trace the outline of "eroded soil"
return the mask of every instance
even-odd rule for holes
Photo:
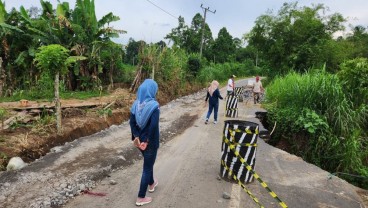
[[[0,131],[0,171],[5,170],[8,162],[11,157],[19,156],[27,163],[31,162],[43,156],[50,151],[51,148],[65,144],[79,138],[93,134],[107,128],[112,125],[118,125],[129,118],[129,110],[131,105],[135,98],[135,94],[131,93],[126,89],[118,88],[109,95],[85,100],[72,99],[68,100],[61,100],[62,106],[70,106],[62,110],[63,119],[62,120],[63,132],[60,136],[56,134],[56,125],[52,115],[44,115],[44,112],[40,112],[36,119],[23,123],[22,121],[16,122],[8,128]],[[49,102],[43,102],[29,101],[28,107],[21,107],[19,102],[8,102],[0,103],[0,107],[6,109],[8,113],[8,118],[14,116],[19,112],[23,111],[28,113],[34,109],[41,111],[39,106],[49,106],[53,104]],[[170,101],[171,98],[162,92],[158,100],[161,106]],[[112,110],[109,112],[105,109]]]
[[[118,125],[129,118],[129,108],[134,100],[135,95],[130,93],[126,90],[118,89],[111,94],[100,98],[92,98],[85,101],[97,105],[94,107],[82,108],[68,108],[63,110],[63,124],[64,130],[62,135],[56,135],[56,126],[53,124],[47,124],[41,125],[38,123],[29,124],[26,126],[16,126],[18,127],[0,131],[0,167],[3,171],[9,159],[15,156],[20,156],[24,161],[29,162],[33,161],[47,154],[51,148],[73,141],[79,138],[93,134],[107,128],[112,125]],[[175,121],[171,122],[170,127],[161,133],[161,140],[166,143],[174,135],[181,134],[184,130],[193,125],[193,122],[197,119],[198,114],[186,113]],[[84,164],[87,169],[90,165],[91,161],[96,154],[100,154],[101,158],[112,158],[107,155],[111,152],[103,147],[99,147],[87,153],[90,155],[82,155],[77,158],[79,162],[76,168],[72,162],[66,163],[58,167],[59,170],[64,169],[73,172],[73,168],[82,169]],[[112,169],[132,164],[135,160],[140,159],[136,149],[132,148],[131,150],[122,152],[120,156],[127,159],[122,160],[117,157],[115,161],[110,160],[101,164],[112,165]],[[365,202],[365,206],[368,207],[368,191],[364,190],[358,190],[357,192]],[[108,116],[101,114],[101,109],[114,102],[110,107],[112,111],[112,115]],[[167,104],[170,98],[161,95],[159,101],[161,105]],[[19,106],[18,102],[12,103],[0,103],[0,107],[5,106]],[[94,181],[100,178],[106,177],[106,173],[102,172],[93,177]],[[69,100],[62,103],[67,104],[73,104],[80,103],[80,100]],[[280,144],[278,147],[287,151],[287,145]],[[99,103],[105,103],[100,106]],[[193,107],[189,105],[187,107]]]

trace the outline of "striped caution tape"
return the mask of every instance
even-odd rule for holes
[[[246,169],[252,173],[255,179],[256,178],[261,184],[261,186],[265,188],[269,193],[272,197],[278,201],[280,206],[284,208],[287,208],[287,206],[276,194],[276,193],[271,190],[268,186],[259,176],[253,169],[246,161],[243,157],[242,158],[237,150],[236,152],[234,145],[231,145],[231,144],[228,139],[226,142],[224,139],[224,141],[230,148],[238,158],[242,164],[246,167]],[[232,135],[231,135],[232,137],[234,136]]]
[[[239,143],[233,142],[229,140],[224,136],[223,139],[226,143],[230,143],[230,145],[234,146],[235,149],[235,146],[242,146],[253,147],[257,147],[257,144],[256,143],[250,144],[252,143]]]
[[[259,134],[259,130],[258,128],[253,132],[248,128],[243,131],[239,129],[233,129],[229,128],[228,130],[233,138],[235,134],[236,133],[240,133],[255,134]]]
[[[227,165],[226,165],[224,160],[221,160],[221,162],[224,167],[234,179],[252,199],[258,206],[259,204],[259,207],[264,208],[264,207],[259,201],[251,192],[249,189],[247,189],[245,185],[239,180],[235,174],[233,174],[233,173]]]

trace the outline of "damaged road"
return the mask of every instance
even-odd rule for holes
[[[0,173],[0,201],[1,207],[55,207],[63,205],[76,196],[87,190],[92,190],[96,187],[100,180],[110,176],[112,172],[123,169],[135,163],[141,159],[141,155],[139,151],[132,146],[130,130],[128,122],[125,122],[120,125],[111,127],[93,135],[80,138],[64,145],[52,148],[50,153],[32,163],[21,170],[4,172]],[[203,106],[197,106],[199,100],[203,101],[204,92],[200,92],[173,101],[161,107],[160,125],[161,135],[161,144],[163,145],[190,127],[198,117],[199,112],[203,111]]]
[[[21,207],[63,207],[94,208],[100,207],[117,208],[137,207],[135,205],[143,163],[139,151],[132,146],[129,124],[126,122],[118,126],[113,126],[99,133],[79,139],[59,147],[53,148],[52,152],[21,170],[1,173],[0,178],[0,204],[4,207],[16,208]],[[207,109],[204,101],[205,95],[204,91],[175,100],[161,107],[160,125],[161,135],[161,144],[158,154],[154,173],[159,182],[154,193],[147,193],[153,198],[153,202],[144,207],[173,207],[177,208],[198,207],[228,208],[233,207],[259,207],[237,184],[223,180],[219,177],[221,148],[223,129],[223,121],[230,119],[224,117],[225,101],[220,101],[219,116],[219,123],[213,124],[213,114],[208,125],[204,124],[204,120]],[[300,158],[266,144],[263,140],[259,138],[255,170],[269,186],[289,207],[358,208],[364,207],[363,203],[357,194],[355,187],[337,177],[331,177],[329,173],[313,165],[307,163]],[[281,207],[258,182],[254,181],[246,186],[254,194],[265,207]],[[249,120],[257,123],[254,112],[262,110],[259,105],[239,103],[239,119]],[[221,94],[225,95],[225,89],[221,89]],[[82,194],[86,190],[91,194]]]

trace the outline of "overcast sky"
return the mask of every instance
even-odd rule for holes
[[[99,19],[104,15],[111,12],[120,17],[121,20],[113,24],[114,28],[126,30],[129,33],[121,35],[118,42],[127,43],[130,37],[137,41],[142,39],[148,43],[155,43],[161,40],[165,41],[164,38],[172,29],[178,26],[178,21],[175,17],[183,16],[186,24],[190,25],[192,19],[196,13],[200,13],[203,17],[203,11],[201,4],[212,11],[216,10],[216,13],[207,12],[206,23],[209,25],[215,39],[219,30],[225,26],[229,33],[234,37],[242,38],[242,35],[250,31],[254,25],[256,18],[263,14],[268,10],[273,10],[275,14],[281,7],[284,2],[293,2],[295,1],[271,0],[232,0],[228,1],[222,0],[122,0],[95,0],[97,18]],[[322,3],[329,8],[328,14],[337,13],[341,13],[344,17],[349,19],[348,23],[355,26],[357,25],[368,26],[368,0],[299,0],[298,6],[311,6],[314,4]],[[18,10],[22,4],[27,10],[32,6],[40,7],[40,0],[5,0],[6,8],[8,11],[14,7]],[[70,3],[71,8],[74,8],[76,0],[59,0],[62,2],[66,1]],[[58,0],[49,0],[55,7]]]

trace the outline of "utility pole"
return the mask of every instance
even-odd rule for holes
[[[201,4],[201,7],[204,11],[204,16],[202,24],[202,34],[201,38],[200,53],[200,57],[202,57],[203,45],[204,33],[205,27],[206,15],[207,11],[209,11],[213,13],[214,15],[216,12],[216,10],[214,11],[209,10],[209,7],[205,8],[204,9],[203,4]]]

